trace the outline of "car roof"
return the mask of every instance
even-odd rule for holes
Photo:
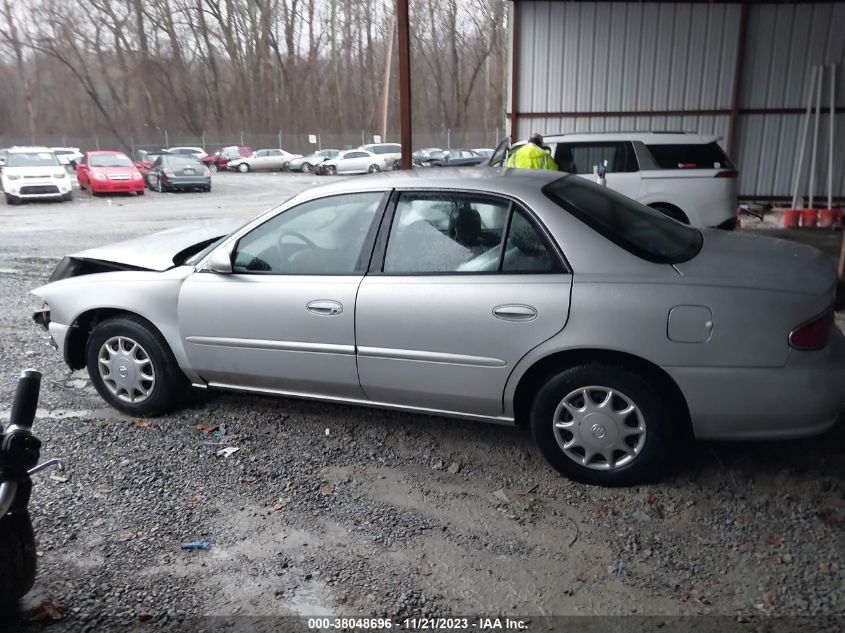
[[[563,142],[614,141],[638,141],[648,144],[707,144],[718,141],[720,137],[689,132],[600,132],[553,134],[542,135],[544,142]]]
[[[521,191],[535,193],[548,183],[571,175],[560,171],[477,167],[472,168],[405,170],[384,172],[352,179],[346,179],[308,189],[306,193],[308,198],[355,191],[382,190],[395,188],[414,189],[451,189],[508,195],[515,194]]]
[[[87,154],[94,155],[102,154],[106,154],[110,155],[117,154],[126,155],[125,152],[118,150],[92,150],[87,152]]]
[[[53,150],[51,148],[42,146],[16,146],[6,150],[10,153],[27,153],[40,152],[53,153]]]

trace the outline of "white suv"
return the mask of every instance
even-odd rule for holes
[[[380,168],[383,170],[391,170],[395,161],[401,159],[401,145],[394,143],[375,143],[360,146],[359,149],[367,151],[377,155],[380,160]]]
[[[550,150],[560,170],[593,179],[593,166],[607,161],[606,183],[608,187],[685,223],[701,227],[735,228],[736,221],[738,172],[718,143],[717,137],[681,132],[582,133],[544,136],[544,141]]]
[[[68,201],[72,199],[72,183],[68,173],[51,149],[44,147],[15,147],[8,150],[6,164],[0,176],[0,180],[8,204],[17,204],[24,200],[57,198]]]

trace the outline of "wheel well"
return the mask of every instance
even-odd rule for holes
[[[521,427],[527,426],[532,402],[536,393],[550,376],[568,368],[583,364],[598,363],[623,367],[644,377],[659,390],[660,394],[667,394],[670,399],[672,408],[682,415],[686,431],[692,436],[691,416],[685,399],[680,389],[673,379],[662,368],[651,362],[634,355],[617,351],[597,349],[577,349],[555,353],[541,359],[533,364],[518,382],[514,397],[514,413],[517,425]]]
[[[656,202],[654,203],[650,203],[648,206],[664,213],[677,220],[690,225],[690,220],[683,210],[675,205],[663,202]]]
[[[68,332],[64,353],[66,362],[70,368],[75,370],[84,368],[86,364],[85,354],[87,342],[93,329],[104,320],[118,316],[129,316],[143,321],[145,325],[155,332],[165,340],[158,329],[146,319],[138,314],[124,309],[108,308],[96,308],[80,314],[72,325]]]

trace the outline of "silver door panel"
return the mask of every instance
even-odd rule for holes
[[[193,368],[205,381],[264,389],[278,389],[353,398],[364,397],[357,376],[353,306],[361,276],[303,276],[196,273],[184,283],[179,300],[179,321],[187,355]],[[326,301],[339,306],[336,314],[327,315],[311,312],[307,305]]]
[[[502,396],[507,379],[515,364],[529,351],[561,330],[567,321],[572,276],[566,274],[543,275],[481,275],[367,276],[361,284],[356,305],[356,322],[359,374],[364,392],[372,400],[399,405],[456,411],[470,411],[479,415],[498,416],[503,413]],[[533,319],[507,320],[494,316],[494,309],[510,305],[534,308],[537,314]]]

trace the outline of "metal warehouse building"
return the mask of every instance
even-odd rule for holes
[[[542,133],[685,130],[718,136],[740,170],[739,190],[743,199],[789,197],[810,86],[811,67],[817,64],[837,64],[835,97],[834,196],[845,197],[845,15],[845,3],[821,2],[782,3],[662,2],[596,2],[513,0],[511,7],[510,81],[508,95],[508,117],[513,139],[522,139],[535,130]],[[822,194],[827,189],[829,86],[830,66],[825,68],[816,170],[816,194]],[[814,129],[811,119],[806,150],[808,155]],[[800,193],[806,195],[806,183]]]

